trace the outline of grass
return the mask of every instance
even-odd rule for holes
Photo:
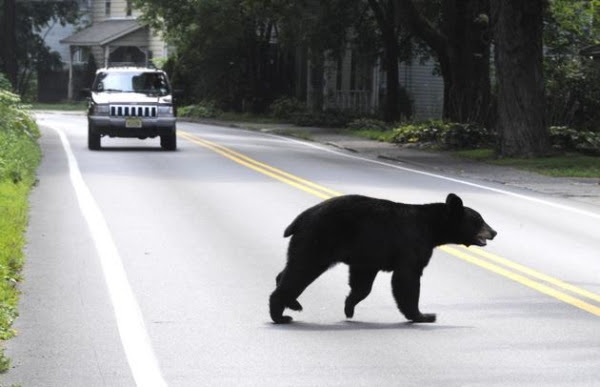
[[[599,178],[600,178],[600,157],[590,156],[577,153],[568,153],[546,157],[530,158],[497,158],[492,149],[478,149],[474,150],[457,151],[453,153],[457,156],[498,165],[515,167],[521,169],[531,171],[545,175],[555,177]]]
[[[393,137],[395,134],[392,130],[384,131],[372,129],[354,129],[348,131],[350,134],[364,138],[372,140],[380,141],[385,142],[392,142]]]
[[[28,207],[27,198],[29,190],[29,184],[22,182],[16,184],[10,181],[0,182],[0,238],[0,277],[2,281],[0,288],[0,339],[5,340],[11,337],[13,333],[10,329],[10,325],[16,314],[17,293],[15,285],[21,278],[19,274],[23,264],[23,255],[22,251],[25,243],[23,234],[27,223],[27,215]]]
[[[28,112],[14,103],[15,98],[4,93],[0,102],[0,109],[2,120],[0,120],[0,342],[11,338],[15,333],[11,326],[18,313],[17,308],[19,294],[17,285],[21,278],[20,272],[24,261],[23,249],[25,244],[24,236],[28,218],[28,196],[31,188],[36,181],[35,172],[40,161],[41,154],[37,140],[39,133],[37,126],[29,117]],[[3,349],[0,345],[0,373],[7,371],[11,362],[5,357]]]
[[[6,340],[14,336],[15,332],[10,327],[17,316],[18,290],[16,285],[21,279],[20,273],[23,263],[23,248],[25,244],[24,233],[26,228],[28,216],[28,196],[31,185],[27,182],[15,183],[9,180],[0,182],[0,311],[0,340]],[[0,348],[0,373],[7,371],[10,364],[9,360],[4,356],[3,349]]]
[[[47,103],[42,103],[36,102],[31,104],[31,109],[38,110],[47,110],[70,111],[85,111],[87,107],[87,101],[76,101],[74,102]]]

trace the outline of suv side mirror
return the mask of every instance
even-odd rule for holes
[[[82,88],[81,91],[81,93],[84,97],[89,98],[91,97],[91,89],[89,88]]]

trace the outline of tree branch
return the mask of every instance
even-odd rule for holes
[[[433,24],[420,13],[415,6],[413,0],[396,0],[397,4],[404,15],[406,21],[410,26],[414,33],[418,36],[440,56],[444,54],[447,43],[447,38],[433,26]]]
[[[368,2],[373,12],[378,23],[382,30],[382,33],[385,33],[384,29],[387,24],[386,18],[382,8],[377,0],[368,0]]]

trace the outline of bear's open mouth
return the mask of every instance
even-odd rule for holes
[[[478,246],[482,246],[482,247],[487,245],[487,240],[493,240],[497,233],[486,225],[486,227],[475,236],[475,240],[473,244],[477,245]]]
[[[477,236],[474,244],[482,247],[487,245],[487,238],[486,238],[482,236]]]

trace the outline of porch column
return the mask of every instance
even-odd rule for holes
[[[108,45],[104,46],[104,67],[108,67],[109,61],[110,51],[110,47],[111,46]]]
[[[371,87],[371,101],[370,112],[373,113],[377,111],[379,104],[379,96],[380,74],[380,60],[378,57],[373,68],[373,81]]]
[[[307,62],[307,66],[306,73],[307,71],[306,87],[307,91],[306,100],[306,105],[309,110],[312,104],[313,94],[312,96],[313,91],[312,82],[312,64],[310,59],[308,59]]]
[[[138,50],[139,50],[144,54],[145,62],[145,66],[149,66],[148,65],[150,61],[149,49],[147,47],[143,46],[137,46]]]
[[[73,61],[75,48],[71,45],[69,45],[69,57],[68,88],[68,100],[71,101],[73,100]]]

